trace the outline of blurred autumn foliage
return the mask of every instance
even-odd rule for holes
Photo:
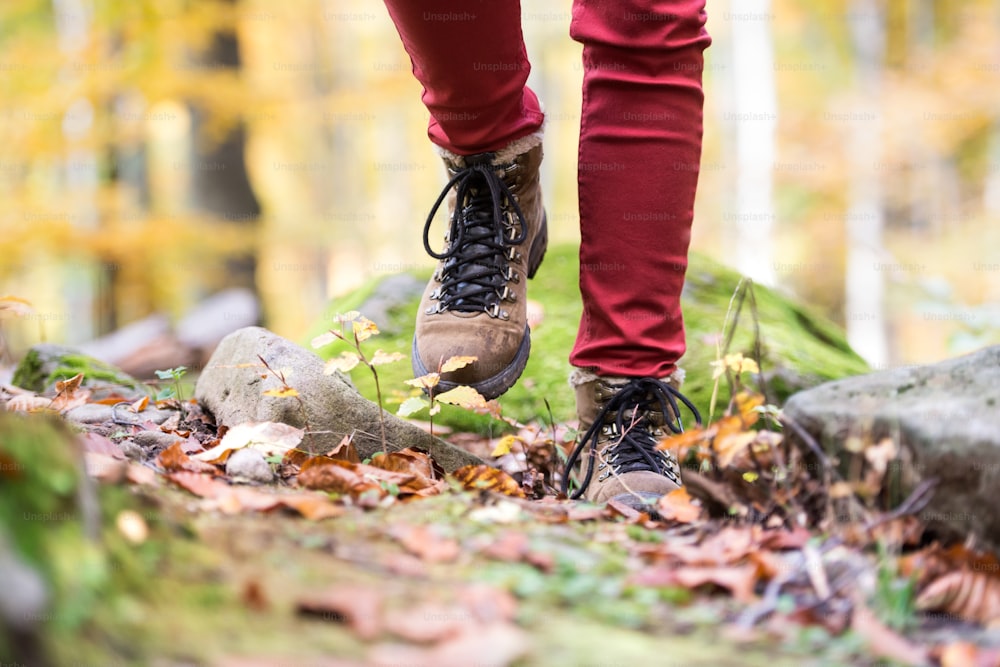
[[[7,336],[16,352],[44,337],[76,343],[158,310],[177,316],[198,299],[219,287],[251,283],[262,297],[269,326],[284,335],[301,336],[332,295],[343,293],[371,277],[431,267],[418,242],[418,225],[441,184],[440,166],[424,134],[426,118],[406,55],[381,4],[354,0],[204,0],[6,0],[0,7],[0,197],[0,291],[32,302],[41,326],[12,327]],[[749,229],[739,184],[766,173],[774,183],[766,226],[756,234],[774,281],[817,305],[849,327],[875,317],[889,350],[875,365],[931,360],[998,340],[1000,272],[996,257],[1000,208],[1000,56],[996,51],[1000,8],[994,0],[971,0],[958,7],[940,0],[825,0],[805,4],[788,0],[749,3],[709,2],[709,29],[715,39],[706,61],[706,132],[694,247],[738,267]],[[534,67],[531,82],[548,109],[545,184],[556,241],[576,240],[575,154],[579,121],[580,46],[567,37],[571,0],[523,7],[525,36]],[[775,99],[773,160],[746,163],[739,155],[740,136],[760,134],[743,112],[769,95]],[[742,35],[755,30],[772,53],[749,75],[734,56]],[[876,314],[851,303],[848,285],[857,269],[879,297]]]

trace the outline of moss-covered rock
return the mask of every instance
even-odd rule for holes
[[[137,398],[149,392],[149,388],[134,378],[113,366],[70,347],[44,343],[32,347],[18,366],[13,377],[13,384],[26,389],[40,393],[50,392],[58,381],[71,378],[80,373],[84,375],[83,386],[98,392],[117,393],[129,398]]]
[[[551,247],[535,279],[529,284],[529,297],[544,307],[544,319],[532,334],[532,353],[525,371],[517,385],[500,399],[504,414],[522,421],[547,419],[549,406],[556,421],[574,419],[574,398],[566,380],[571,369],[566,359],[574,341],[581,311],[578,288],[578,260],[576,246]],[[868,365],[850,348],[841,329],[817,313],[774,290],[756,286],[755,292],[762,344],[762,361],[771,399],[778,404],[794,392],[831,379],[868,372]],[[706,416],[713,386],[710,362],[716,359],[716,347],[729,305],[740,278],[739,274],[701,255],[691,255],[683,305],[689,349],[680,364],[688,371],[684,391]],[[369,317],[370,305],[385,319],[376,322],[384,333],[366,343],[372,352],[376,347],[410,356],[413,322],[420,290],[401,290],[402,297],[389,304],[383,286],[388,280],[403,281],[399,276],[380,278],[333,302],[310,335],[310,339],[330,327],[334,313],[357,310]],[[409,364],[403,362],[378,368],[387,410],[393,410],[409,389],[402,381],[412,376]],[[447,405],[437,419],[455,428],[486,431],[503,424]],[[753,329],[749,304],[745,305],[730,352],[752,352]],[[354,369],[352,379],[366,396],[374,398],[374,383],[365,368]],[[325,357],[336,356],[346,347],[330,346],[319,351]],[[414,274],[405,282],[422,285],[429,276]],[[720,401],[729,399],[723,390]]]

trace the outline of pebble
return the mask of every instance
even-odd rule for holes
[[[263,483],[271,483],[274,478],[274,473],[262,454],[257,450],[244,448],[233,452],[229,457],[226,464],[226,472],[229,477]]]

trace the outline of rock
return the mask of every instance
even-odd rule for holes
[[[302,445],[316,452],[327,451],[337,445],[345,435],[351,435],[361,457],[365,458],[382,449],[393,451],[408,447],[420,447],[430,452],[435,461],[447,471],[472,463],[482,463],[477,457],[429,435],[421,429],[385,412],[386,446],[382,444],[379,434],[378,406],[361,396],[341,374],[325,375],[323,362],[314,354],[263,328],[247,327],[229,335],[220,343],[197,382],[194,395],[214,415],[219,424],[231,426],[252,421],[273,421],[310,429],[311,433]],[[280,388],[280,383],[260,366],[259,355],[274,369],[284,372],[289,383],[298,393],[302,405],[294,398],[262,395],[265,390]]]
[[[905,455],[890,465],[890,472],[896,474],[900,487],[896,502],[906,497],[921,480],[934,477],[940,481],[932,501],[920,515],[937,534],[961,539],[972,532],[992,549],[1000,548],[1000,514],[994,511],[996,490],[1000,484],[1000,346],[993,346],[965,356],[930,365],[897,368],[824,384],[793,396],[784,407],[784,413],[800,425],[829,452],[837,455],[841,466],[849,466],[852,455],[843,448],[847,435],[858,436],[868,445],[890,436],[902,446]]]
[[[534,280],[529,283],[528,298],[541,304],[545,316],[532,332],[532,352],[521,380],[499,400],[504,415],[525,422],[547,417],[550,409],[557,423],[575,419],[574,397],[566,382],[571,369],[567,360],[576,335],[581,311],[578,283],[578,247],[574,245],[551,246]],[[762,370],[768,382],[769,400],[779,405],[794,392],[833,379],[868,372],[870,367],[851,349],[841,328],[793,299],[760,285],[755,290],[762,341]],[[716,344],[734,291],[740,281],[740,274],[700,255],[692,253],[682,303],[688,346],[681,363],[688,377],[682,390],[707,417],[713,386],[711,362],[716,358]],[[380,348],[410,357],[413,326],[421,289],[428,276],[383,276],[334,301],[327,310],[328,314],[357,310],[376,323],[383,333],[365,343],[371,351]],[[458,430],[474,430],[484,434],[494,433],[505,424],[449,405],[434,420]],[[402,383],[413,375],[408,362],[380,366],[379,373],[383,393],[409,389]],[[744,307],[731,352],[752,353],[752,318],[749,302]],[[351,376],[361,392],[369,398],[375,397],[374,385],[367,370],[359,367]],[[311,329],[305,343],[332,325],[328,315]],[[336,344],[318,351],[325,359],[339,355],[346,347]],[[728,398],[724,384],[718,400],[724,409]],[[426,419],[426,410],[414,416]]]
[[[43,343],[32,347],[18,366],[13,377],[13,384],[39,393],[53,392],[57,381],[70,378],[79,373],[84,373],[83,386],[93,391],[93,399],[97,400],[117,394],[129,400],[135,400],[149,393],[149,389],[135,379],[117,368],[72,348],[53,344]]]
[[[259,451],[254,449],[243,448],[235,451],[229,457],[226,463],[226,474],[232,478],[262,483],[271,483],[274,479],[273,470]]]
[[[244,288],[232,288],[215,293],[192,308],[176,325],[176,335],[179,342],[184,346],[198,350],[212,350],[228,334],[241,328],[257,324],[260,319],[260,306],[256,296],[251,290]]]
[[[80,346],[80,351],[107,363],[120,365],[122,361],[161,337],[170,332],[170,322],[166,315],[157,313],[125,325],[111,333],[85,343]]]
[[[67,420],[82,424],[101,424],[111,420],[113,417],[113,406],[94,403],[89,403],[72,408],[63,415]]]
[[[183,442],[184,439],[174,434],[159,431],[149,430],[140,432],[131,437],[134,444],[142,449],[146,457],[150,457],[167,448],[176,443]]]
[[[144,449],[132,440],[127,438],[121,440],[118,444],[121,450],[127,458],[139,462],[146,460],[146,453]]]

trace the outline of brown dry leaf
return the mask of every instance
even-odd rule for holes
[[[485,464],[471,464],[461,467],[450,474],[468,490],[484,490],[491,491],[514,497],[524,497],[524,493],[515,480],[509,474]]]
[[[367,480],[355,470],[355,465],[344,461],[340,461],[323,457],[312,457],[302,464],[297,480],[299,485],[311,489],[338,493],[356,498],[361,494],[369,491],[373,491],[385,495],[378,483],[372,480]]]
[[[724,468],[733,465],[735,459],[746,452],[749,447],[757,438],[757,433],[753,431],[743,431],[739,432],[728,432],[724,435],[719,435],[713,442],[713,448],[717,455],[719,466]]]
[[[859,600],[855,600],[854,610],[851,621],[851,629],[867,641],[869,650],[876,656],[885,658],[909,665],[927,665],[928,655],[927,649],[912,642],[886,626]]]
[[[411,448],[407,448],[396,452],[382,453],[371,458],[370,465],[384,470],[410,474],[430,479],[434,479],[433,463],[429,455]]]
[[[10,411],[25,412],[35,412],[48,409],[51,409],[52,399],[46,398],[32,394],[25,393],[20,395],[15,396],[6,403],[6,410]]]
[[[130,463],[126,471],[126,479],[133,484],[146,485],[151,485],[155,483],[158,475],[151,469],[142,465],[134,463]]]
[[[64,393],[71,394],[78,390],[80,387],[84,378],[84,373],[78,373],[78,374],[65,380],[60,380],[56,382],[55,387],[57,393],[60,394]]]
[[[317,616],[325,620],[346,624],[363,640],[372,640],[381,633],[381,610],[383,603],[383,595],[378,589],[359,585],[339,585],[319,594],[297,601],[297,612]]]
[[[713,431],[710,432],[700,427],[695,426],[679,434],[668,436],[661,440],[657,447],[660,450],[666,450],[677,452],[677,456],[678,460],[684,460],[691,448],[699,446],[711,437]]]
[[[281,495],[279,499],[282,506],[295,510],[303,517],[310,520],[318,520],[342,516],[347,510],[343,507],[335,504],[326,496],[318,494],[306,494],[301,493]]]
[[[963,641],[955,641],[943,647],[938,647],[934,652],[933,657],[937,658],[942,667],[997,667],[1000,663],[1000,649],[979,647],[969,642]]]
[[[145,410],[149,403],[150,399],[148,395],[146,395],[130,404],[131,410],[136,413],[139,413]]]
[[[418,525],[416,526],[396,526],[390,532],[391,536],[395,539],[409,552],[428,562],[452,562],[457,559],[460,553],[460,547],[456,540],[438,535],[432,528],[426,525]]]
[[[267,611],[270,607],[270,602],[261,583],[255,579],[245,581],[241,597],[243,602],[246,607],[254,611],[258,612]]]
[[[933,611],[943,611],[969,621],[986,625],[1000,618],[1000,578],[994,573],[960,570],[945,574],[928,585],[916,598],[916,608],[920,610]]]
[[[678,488],[662,496],[658,502],[657,508],[660,515],[664,519],[681,523],[690,523],[697,520],[701,513],[701,507],[695,503],[685,488]]]
[[[231,490],[230,486],[212,476],[188,471],[178,471],[166,475],[166,478],[175,484],[195,495],[204,498],[215,498]]]
[[[325,454],[326,457],[346,461],[353,463],[360,463],[360,456],[353,442],[352,436],[349,434],[343,437],[340,442]]]
[[[501,621],[513,621],[517,613],[518,605],[517,601],[513,594],[506,590],[482,583],[465,585],[457,591],[457,598],[460,603],[467,608],[475,618],[484,623],[489,623]]]
[[[182,443],[176,442],[158,454],[158,463],[164,470],[172,472],[179,471],[187,471],[199,473],[206,473],[213,474],[217,473],[217,469],[213,465],[191,457],[184,453]]]
[[[736,600],[747,603],[755,601],[753,590],[758,577],[758,567],[752,563],[736,566],[699,567],[695,566],[658,566],[644,570],[634,575],[629,579],[630,583],[641,586],[681,586],[692,589],[709,584],[728,590]]]

